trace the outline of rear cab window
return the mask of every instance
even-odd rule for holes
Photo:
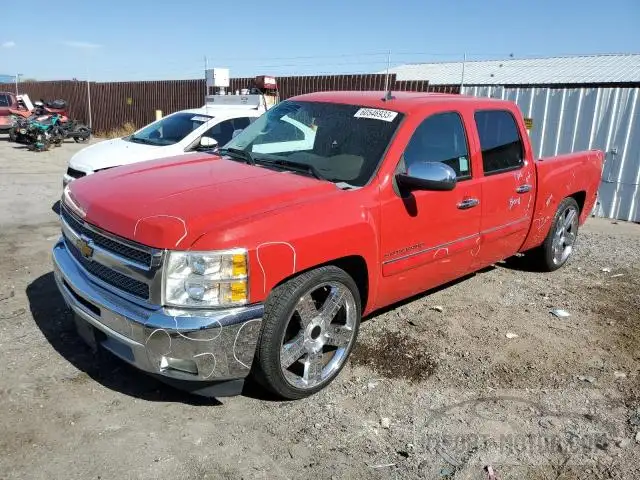
[[[12,103],[11,100],[10,96],[6,94],[0,94],[0,107],[10,107]]]
[[[484,110],[475,112],[474,117],[480,142],[484,174],[491,175],[518,169],[524,165],[524,148],[516,120],[512,113],[506,110]]]

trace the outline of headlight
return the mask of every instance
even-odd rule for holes
[[[241,305],[248,302],[247,270],[247,252],[244,248],[235,250],[200,252],[169,252],[166,260],[164,292],[165,303],[170,306],[191,307],[208,307]]]

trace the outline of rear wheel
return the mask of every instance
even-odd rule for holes
[[[575,243],[577,238],[580,210],[575,198],[569,197],[563,200],[560,204],[555,215],[554,220],[545,240],[541,246],[531,251],[528,255],[537,267],[544,271],[552,271],[556,270],[565,264],[574,251]]]
[[[343,270],[334,266],[326,266],[302,274],[284,283],[273,290],[266,302],[262,329],[256,352],[253,376],[275,394],[288,399],[299,399],[317,392],[329,384],[341,371],[355,343],[361,318],[361,307],[358,289],[353,279]]]
[[[73,138],[76,143],[83,143],[89,140],[90,134],[90,130],[86,127],[80,127],[77,129],[77,133],[82,134],[78,136],[74,136]]]

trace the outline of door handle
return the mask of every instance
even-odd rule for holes
[[[467,209],[472,208],[476,206],[480,203],[478,199],[474,198],[467,198],[457,204],[457,208],[460,209]]]
[[[522,185],[521,185],[516,188],[516,193],[520,194],[529,192],[532,188],[533,187],[529,184],[524,184]]]

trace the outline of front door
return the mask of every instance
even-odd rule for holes
[[[478,263],[473,266],[479,268],[513,255],[519,250],[527,235],[532,219],[535,197],[535,169],[530,152],[526,151],[513,113],[506,110],[483,110],[475,112],[474,118],[477,128],[478,138],[482,153],[483,178],[482,183],[482,193],[483,199],[481,229],[481,251],[477,258]]]
[[[479,242],[481,202],[481,186],[473,169],[462,115],[458,111],[429,115],[419,123],[409,141],[396,171],[404,171],[414,162],[442,162],[452,167],[457,177],[457,185],[451,191],[415,191],[407,193],[394,189],[386,189],[381,195],[381,250],[382,276],[378,299],[379,305],[386,305],[454,279],[469,272],[474,254]]]

